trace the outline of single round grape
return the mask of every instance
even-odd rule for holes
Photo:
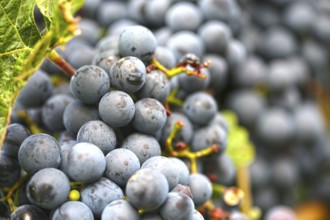
[[[120,219],[139,220],[140,218],[138,212],[128,201],[122,199],[118,199],[118,200],[113,201],[107,205],[104,209],[102,213],[101,220],[116,220]]]
[[[110,70],[110,77],[111,85],[117,89],[129,93],[134,93],[141,89],[143,86],[145,82],[146,78],[146,68],[142,61],[139,59],[135,57],[131,56],[127,56],[122,58],[113,64]]]
[[[181,30],[195,31],[202,22],[202,14],[200,10],[195,4],[188,2],[179,2],[174,4],[170,7],[166,13],[165,17],[165,21],[168,27],[173,31],[183,31]]]
[[[55,208],[64,203],[67,199],[69,194],[70,188],[70,184],[69,180],[65,174],[61,171],[57,169],[53,168],[45,168],[40,170],[32,176],[27,185],[26,189],[28,198],[31,203],[43,208],[47,209],[51,209]]]
[[[169,185],[167,180],[163,174],[157,170],[149,168],[145,168],[138,171],[128,180],[126,187],[126,193],[128,200],[132,205],[138,209],[149,210],[153,210],[158,208],[165,202],[169,190],[168,185]]]
[[[44,105],[43,104],[41,115],[42,113],[42,119],[43,123],[49,130],[54,131],[60,131],[65,129],[63,121],[63,116],[65,109],[69,103],[73,101],[75,99],[72,96],[64,94],[58,94],[49,98]]]
[[[122,199],[124,198],[123,192],[120,187],[113,182],[108,179],[104,177],[101,177],[101,178],[94,182],[88,185],[85,185],[81,190],[81,201],[88,206],[93,213],[96,217],[100,217],[105,207],[111,202],[115,200]]]
[[[118,1],[112,2],[101,2],[99,6],[98,7],[96,15],[97,19],[97,20],[102,26],[106,27],[110,25],[112,23],[116,21],[126,17],[127,15],[126,5],[122,2]]]
[[[135,103],[135,114],[132,121],[132,126],[138,131],[145,134],[150,134],[150,135],[154,134],[161,129],[162,129],[166,122],[167,114],[166,116],[166,111],[164,107],[160,102],[155,99],[149,98],[143,98],[145,99],[141,99]]]
[[[193,212],[193,214],[191,215],[189,220],[204,220],[204,217],[203,216],[198,210],[194,209]]]
[[[169,192],[175,192],[184,194],[189,197],[192,198],[192,194],[189,186],[180,184],[178,184]],[[189,173],[188,175],[188,180],[189,178]]]
[[[105,169],[106,163],[104,155],[102,151],[98,147],[93,144],[85,142],[76,144],[72,147],[68,155],[67,164],[68,167],[67,170],[68,175],[75,181],[83,182],[84,183],[88,183],[92,182],[96,180],[102,176]]]
[[[228,46],[226,52],[227,61],[229,66],[236,71],[238,69],[244,64],[244,60],[245,61],[247,56],[247,52],[244,44],[241,42],[237,40],[233,40],[233,39],[229,41]]]
[[[6,220],[10,219],[11,215],[11,211],[9,206],[5,201],[1,200],[0,201],[0,219],[2,219]],[[1,190],[0,192],[0,197],[3,198],[4,196],[3,192]]]
[[[170,92],[171,88],[170,83],[166,76],[162,71],[158,70],[152,70],[147,74],[145,83],[143,87],[138,91],[137,95],[140,99],[145,98],[153,98],[161,102],[164,102],[168,96]]]
[[[217,125],[221,127],[228,133],[229,131],[229,125],[227,120],[224,115],[220,112],[219,112],[214,116],[216,117],[213,117],[209,124],[210,125]]]
[[[121,149],[117,149],[113,150],[106,155],[105,160],[106,158],[106,163],[105,176],[120,186],[123,187],[125,186],[128,180],[134,173],[140,169],[140,162],[136,155],[131,151],[127,149],[119,148]]]
[[[172,0],[164,0],[160,1],[154,0],[149,0],[145,6],[144,11],[145,19],[148,24],[153,27],[159,27],[164,26],[165,22],[165,16],[172,2]]]
[[[47,220],[49,219],[44,211],[37,206],[28,204],[26,205],[24,205],[17,207],[10,217],[11,220],[25,220],[30,219]]]
[[[203,205],[207,200],[211,198],[212,194],[212,185],[209,179],[203,174],[197,173],[195,173],[190,175],[190,181],[189,185],[192,193],[193,195],[193,200],[195,205],[198,206]]]
[[[122,91],[116,90],[118,91],[112,91],[104,95],[101,100],[99,104],[99,114],[103,121],[112,127],[116,128],[117,127],[122,127],[127,125],[130,123],[134,116],[135,111],[135,107],[133,99],[126,93]]]
[[[153,157],[152,157],[147,160],[142,164],[141,169],[149,168],[157,170],[161,172],[166,178],[168,182],[169,188],[170,191],[172,189],[178,184],[179,180],[179,173],[177,168],[176,170],[176,164],[166,157],[162,156],[155,156]]]
[[[184,102],[183,110],[190,120],[197,125],[206,125],[215,115],[218,110],[217,104],[214,98],[210,95],[205,92],[196,92],[188,96]]]
[[[97,42],[100,36],[101,32],[98,23],[91,19],[87,18],[83,17],[85,18],[80,19],[78,23],[78,25],[80,29],[80,34],[75,38],[81,39],[87,42],[89,45],[94,46]]]
[[[199,28],[198,32],[204,43],[207,51],[209,52],[218,54],[219,53],[224,53],[228,45],[230,40],[232,37],[232,33],[230,28],[226,23],[219,21],[215,20],[211,20],[206,22],[202,25]]]
[[[108,74],[101,68],[97,66],[93,65],[87,65],[79,68],[71,78],[70,83],[70,88],[74,96],[78,98],[82,102],[86,104],[94,104],[98,103],[102,96],[108,92],[110,88],[110,82]]]
[[[40,70],[39,70],[33,74],[29,79],[25,85],[20,91],[18,95],[17,99],[23,106],[28,107],[38,107],[42,105],[52,94],[53,90],[53,87],[50,79],[48,75],[44,72]]]
[[[155,51],[157,44],[156,39],[152,32],[147,28],[143,26],[137,25],[134,26],[130,26],[124,29],[124,31],[120,33],[119,40],[119,51],[120,55],[124,57],[127,56],[133,56],[138,58],[144,62],[145,63],[149,63]]]
[[[116,141],[116,136],[114,130],[102,121],[98,120],[94,120],[88,122],[81,127],[78,132],[77,137],[77,141],[80,142],[86,142],[91,143],[95,145],[100,148],[105,155],[109,152],[115,148],[117,140]]]
[[[82,125],[89,121],[94,120],[98,120],[99,118],[99,114],[97,108],[91,105],[86,105],[82,103],[78,100],[74,100],[74,101],[67,105],[63,115],[63,122],[66,129],[68,131],[76,134],[79,130]]]
[[[24,126],[18,123],[14,123],[9,125],[8,124],[7,131],[4,142],[2,148],[3,153],[4,153],[12,157],[17,158],[18,156],[18,154],[19,148],[22,142],[30,135],[30,131]]]
[[[262,188],[260,187],[265,186],[268,184],[270,184],[271,179],[271,175],[269,171],[271,168],[269,161],[267,161],[260,156],[257,156],[253,162],[249,167],[251,182],[253,188]]]
[[[96,49],[98,53],[100,53],[111,50],[113,51],[117,51],[118,53],[118,47],[119,35],[109,35],[100,39],[96,46]]]
[[[179,219],[183,219],[187,218],[191,215],[193,214],[194,207],[194,203],[190,197],[182,193],[176,192],[169,192],[167,198],[165,202],[160,208],[160,213],[161,217],[165,220]]]
[[[86,65],[91,65],[96,52],[93,48],[84,41],[80,39],[80,41],[78,38],[74,38],[69,42],[67,43],[65,51],[65,55],[67,62],[72,65],[75,69],[78,69]]]
[[[276,186],[283,190],[287,189],[291,189],[295,187],[298,184],[299,180],[299,174],[300,170],[297,164],[289,157],[278,157],[274,162],[272,168],[272,180],[273,184],[276,184]]]
[[[3,153],[5,152],[0,152],[0,187],[11,187],[19,178],[21,174],[21,170],[20,165],[17,160],[17,159],[11,157],[5,154]]]
[[[216,20],[229,21],[236,17],[238,17],[240,13],[239,4],[238,6],[237,1],[229,0],[197,0],[198,4],[202,11],[204,16],[209,20],[215,19]]]
[[[78,201],[69,201],[64,203],[54,211],[51,220],[62,220],[67,219],[74,220],[78,220],[82,219],[87,220],[94,220],[94,217],[92,212],[87,205],[82,202]]]
[[[269,69],[267,77],[267,81],[270,89],[275,92],[279,92],[291,87],[294,83],[294,77],[290,68],[287,62],[282,60],[273,60],[269,65]]]
[[[140,164],[142,164],[148,159],[155,156],[160,156],[161,154],[161,148],[157,140],[152,136],[147,135],[139,133],[133,133],[125,138],[121,144],[121,148],[124,148],[129,150],[133,152],[138,158],[140,162]]]
[[[18,157],[19,162],[23,170],[30,174],[32,174],[44,168],[52,167],[57,168],[61,162],[59,145],[55,138],[47,134],[39,133],[41,134],[34,134],[25,139],[19,148]]]

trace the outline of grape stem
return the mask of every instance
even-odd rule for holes
[[[6,195],[4,199],[8,204],[12,212],[16,209],[16,205],[18,205],[14,203],[13,198],[14,193],[19,189],[28,181],[30,176],[27,174],[26,174],[20,178],[16,183],[7,190]]]
[[[63,70],[65,74],[69,77],[72,77],[75,73],[76,70],[67,62],[58,54],[56,50],[53,49],[48,55],[49,60],[50,60]]]
[[[206,148],[196,152],[191,152],[189,147],[184,143],[180,141],[180,148],[178,151],[173,145],[173,140],[178,132],[181,130],[184,125],[185,124],[181,121],[176,121],[173,128],[170,133],[166,140],[166,149],[167,153],[171,156],[176,157],[186,158],[190,160],[191,164],[191,173],[196,173],[198,172],[197,165],[197,160],[195,159],[205,156],[209,155],[218,151],[220,146],[214,145]]]

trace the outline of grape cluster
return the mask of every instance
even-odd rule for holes
[[[59,68],[47,60],[29,80],[17,97],[0,155],[0,219],[61,219],[194,220],[208,219],[213,220],[296,220],[298,214],[292,208],[303,201],[316,199],[330,205],[329,174],[330,142],[326,132],[326,120],[321,111],[329,106],[323,95],[329,70],[330,4],[325,0],[311,1],[276,0],[262,1],[230,0],[192,0],[188,1],[168,0],[135,0],[119,1],[87,0],[79,13],[81,34],[68,43],[64,51],[59,48],[55,49],[76,71],[70,79],[63,77]]]

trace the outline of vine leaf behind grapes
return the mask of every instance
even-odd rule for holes
[[[0,151],[2,146],[14,101],[17,95],[28,79],[40,66],[43,61],[57,45],[63,45],[78,33],[77,21],[72,16],[83,4],[83,0],[0,0]],[[46,28],[44,31],[40,32],[37,27],[34,18],[34,8],[37,5],[45,20]]]

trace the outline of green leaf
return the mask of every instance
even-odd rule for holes
[[[0,150],[5,136],[6,130],[9,120],[12,106],[17,95],[28,79],[40,66],[43,61],[47,56],[56,46],[64,44],[77,34],[78,27],[76,21],[72,16],[83,4],[83,0],[0,0],[0,67]],[[39,31],[34,20],[33,12],[36,5],[38,5],[41,12],[48,21],[49,26],[46,32],[42,34]]]

